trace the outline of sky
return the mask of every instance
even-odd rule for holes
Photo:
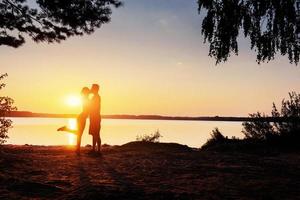
[[[123,7],[113,10],[112,21],[108,24],[104,25],[93,34],[69,39],[58,44],[51,44],[37,43],[27,40],[26,44],[16,49],[5,46],[0,46],[0,72],[10,75],[5,79],[7,87],[0,91],[0,95],[9,96],[13,98],[18,109],[36,112],[57,113],[80,113],[80,106],[70,106],[66,104],[66,99],[71,95],[79,95],[81,88],[96,83],[100,84],[102,100],[102,114],[133,114],[137,115],[146,114],[182,116],[246,116],[257,111],[270,113],[273,101],[279,105],[282,99],[288,97],[288,92],[293,91],[300,92],[300,67],[289,63],[287,58],[278,55],[274,61],[259,65],[255,61],[255,52],[250,51],[249,43],[246,39],[240,38],[239,55],[230,57],[228,62],[215,65],[215,60],[207,55],[209,44],[203,44],[204,39],[201,33],[201,21],[204,17],[199,15],[196,0],[125,0]]]

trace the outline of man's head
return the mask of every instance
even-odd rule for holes
[[[90,93],[97,94],[99,91],[99,87],[101,87],[97,84],[93,84],[90,91],[92,92]]]

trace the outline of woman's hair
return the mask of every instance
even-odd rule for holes
[[[81,94],[83,95],[87,95],[91,92],[90,91],[88,87],[83,87],[81,91]]]

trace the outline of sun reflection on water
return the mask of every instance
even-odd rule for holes
[[[68,119],[68,128],[72,130],[76,130],[77,128],[77,124],[76,119]],[[69,133],[67,134],[68,140],[68,144],[71,145],[75,145],[76,143],[76,135],[72,134],[73,133]]]
[[[68,144],[71,145],[75,145],[76,143],[76,136],[73,134],[69,133],[67,134],[68,140]]]

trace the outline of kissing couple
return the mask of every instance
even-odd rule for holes
[[[101,109],[101,98],[99,94],[99,92],[100,86],[97,84],[93,84],[90,90],[88,87],[83,87],[81,91],[82,105],[82,111],[77,117],[77,128],[78,129],[74,130],[71,129],[66,126],[60,127],[62,128],[57,129],[57,131],[64,131],[72,133],[77,135],[77,139],[76,152],[78,155],[80,154],[81,138],[85,128],[87,118],[89,117],[90,122],[89,129],[89,134],[92,135],[92,141],[93,145],[92,152],[96,152],[96,145],[97,147],[97,152],[100,153],[101,151],[101,140],[100,136],[101,122],[101,117],[100,113]],[[89,97],[92,93],[92,97],[90,99]]]

